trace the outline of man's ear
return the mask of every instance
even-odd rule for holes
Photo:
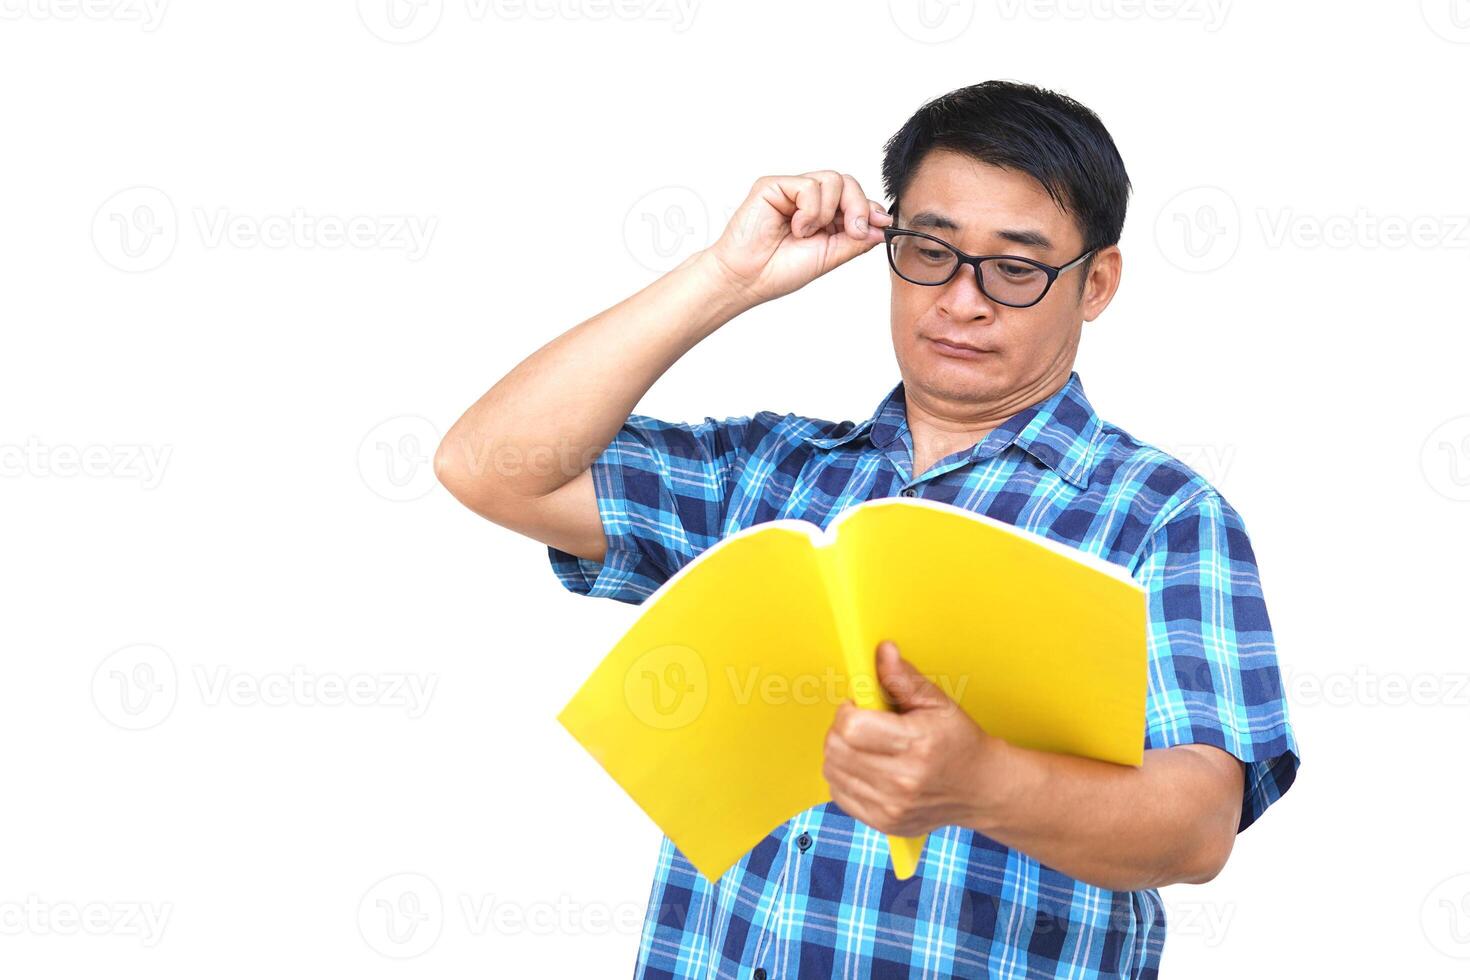
[[[1085,275],[1081,305],[1083,321],[1092,321],[1100,315],[1110,303],[1118,288],[1121,279],[1122,263],[1121,251],[1117,245],[1111,245],[1100,249],[1092,256]]]

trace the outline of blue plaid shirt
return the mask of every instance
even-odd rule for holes
[[[1057,393],[1015,414],[970,448],[947,455],[916,479],[902,381],[886,395],[871,418],[857,424],[768,412],[685,425],[633,414],[591,468],[609,550],[600,563],[548,548],[555,575],[571,591],[639,604],[683,565],[725,536],[762,521],[799,517],[825,527],[844,507],[898,494],[938,500],[1001,519],[1125,566],[1149,594],[1147,749],[1197,742],[1219,747],[1248,764],[1240,829],[1254,822],[1294,781],[1298,760],[1255,559],[1241,518],[1219,492],[1179,461],[1097,417],[1075,371]],[[892,876],[885,838],[830,802],[802,812],[769,834],[713,884],[664,836],[645,920],[635,978],[732,978],[1155,977],[1165,934],[1164,910],[1157,890],[1115,891],[1087,885],[969,829],[948,825],[930,833],[916,875],[903,882]]]

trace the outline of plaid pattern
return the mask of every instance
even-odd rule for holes
[[[1149,591],[1149,656],[1146,747],[1212,744],[1248,763],[1240,830],[1249,825],[1292,784],[1299,764],[1254,555],[1240,517],[1217,491],[1180,461],[1097,418],[1075,372],[1057,393],[1009,418],[972,447],[941,459],[916,481],[901,380],[861,424],[769,412],[684,425],[633,414],[591,468],[609,551],[600,564],[549,547],[553,571],[569,591],[638,604],[679,568],[722,537],[759,522],[798,517],[823,526],[852,503],[908,492],[980,512],[1122,564]],[[766,837],[714,884],[701,877],[666,836],[661,845],[634,976],[643,980],[679,978],[1155,977],[1165,934],[1164,910],[1157,891],[1117,892],[1086,885],[970,830],[950,825],[930,833],[917,874],[901,882],[890,873],[884,837],[828,803],[800,813]]]

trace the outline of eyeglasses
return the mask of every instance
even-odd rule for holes
[[[1040,302],[1057,278],[1096,251],[1091,248],[1064,266],[1056,267],[1023,256],[1007,255],[970,255],[937,237],[920,232],[889,227],[883,229],[890,267],[902,278],[917,285],[940,286],[950,281],[963,263],[973,265],[979,290],[991,300],[1010,307],[1025,308]]]

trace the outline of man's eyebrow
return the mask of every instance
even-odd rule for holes
[[[931,211],[921,211],[909,220],[909,228],[931,228],[952,231],[959,231],[961,226],[952,219],[942,214]]]
[[[1048,251],[1054,247],[1052,241],[1041,232],[1033,229],[1004,229],[995,233],[996,237],[1015,244]],[[962,228],[957,222],[945,215],[934,211],[921,211],[908,221],[908,227],[915,229],[928,228],[949,231],[958,231]]]
[[[1048,251],[1053,248],[1052,241],[1039,231],[1031,230],[1020,230],[1006,229],[996,233],[998,237],[1019,245],[1033,247],[1039,250]]]

